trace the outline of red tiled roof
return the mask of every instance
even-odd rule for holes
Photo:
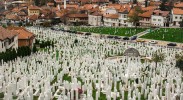
[[[18,33],[14,31],[8,30],[0,26],[0,40],[10,39],[17,35],[18,35]]]
[[[32,5],[27,8],[30,10],[39,10],[41,9],[37,6],[34,6]]]
[[[8,14],[7,16],[6,14],[6,19],[18,21],[22,19],[17,15],[13,14]]]
[[[28,15],[29,20],[37,21],[36,20],[38,19],[38,15],[30,15],[29,17]]]
[[[138,15],[141,17],[143,17],[150,18],[154,10],[149,10],[151,11],[147,11],[141,14]]]
[[[173,8],[173,14],[179,15],[183,15],[183,10],[178,8]]]
[[[105,18],[118,19],[119,15],[117,14],[108,14],[104,16]]]
[[[181,8],[183,8],[183,2],[178,2],[174,4],[174,7]]]
[[[145,11],[153,10],[159,8],[156,6],[149,6],[147,7],[142,7],[142,10]]]
[[[30,32],[24,28],[22,27],[8,27],[7,29],[15,31],[18,33],[18,39],[28,39],[35,36],[32,32]]]
[[[167,17],[169,15],[169,11],[166,11],[156,10],[152,13],[154,13],[154,15],[159,15],[165,17]]]

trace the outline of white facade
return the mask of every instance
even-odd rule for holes
[[[107,10],[106,8],[105,15],[110,14],[117,14],[118,13],[116,9],[114,8],[108,8]]]
[[[119,26],[119,19],[106,18],[104,18],[104,26]]]
[[[119,20],[120,26],[128,26],[128,18],[127,14],[119,13]]]
[[[128,3],[132,0],[119,0],[120,3]]]
[[[102,26],[102,16],[88,15],[88,24],[94,26]]]
[[[172,14],[172,21],[174,26],[179,26],[180,25],[179,22],[181,22],[183,19],[183,15],[176,15]]]
[[[167,22],[168,19],[167,18],[162,16],[152,15],[151,18],[151,24],[154,26],[164,27],[166,22]]]
[[[11,39],[7,39],[0,41],[0,52],[6,52],[6,50],[11,48],[14,49],[12,48],[17,49],[18,47],[18,35],[17,35]]]

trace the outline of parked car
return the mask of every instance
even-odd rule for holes
[[[138,39],[138,40],[135,41],[137,42],[144,42],[146,41],[142,39]]]
[[[151,44],[157,44],[158,42],[154,40],[148,42]]]
[[[133,36],[132,35],[131,40],[136,40],[137,38],[137,36]]]
[[[107,38],[114,38],[114,36],[108,35]]]
[[[120,39],[122,38],[118,36],[114,36],[114,39]]]
[[[171,46],[177,46],[177,44],[175,43],[169,43],[166,45]]]
[[[81,34],[79,35],[85,34],[81,32],[77,32],[77,34]]]
[[[91,33],[85,33],[85,35],[91,35]]]
[[[129,40],[129,37],[124,37],[123,40]]]

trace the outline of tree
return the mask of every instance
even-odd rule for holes
[[[162,53],[158,51],[157,51],[153,53],[152,57],[152,61],[155,62],[156,65],[155,65],[157,68],[157,63],[160,62],[164,61],[165,57],[164,53]]]
[[[38,6],[40,5],[40,0],[34,0],[35,5]]]
[[[176,67],[178,67],[182,72],[183,70],[183,54],[177,54],[175,55],[176,61]]]
[[[36,53],[37,49],[35,44],[33,47],[33,53]]]
[[[133,24],[137,29],[137,24],[138,24],[141,18],[140,16],[139,18],[139,14],[143,12],[141,8],[142,7],[137,6],[135,7],[134,8],[132,12],[131,10],[131,13],[129,17],[129,20],[128,21],[133,23]]]
[[[168,7],[164,4],[168,1],[166,0],[162,0],[162,3],[160,5],[160,10],[163,11],[167,11],[168,9]]]
[[[180,24],[180,28],[183,29],[183,20],[178,24]],[[182,37],[183,33],[179,33],[181,34],[181,39],[182,41]]]

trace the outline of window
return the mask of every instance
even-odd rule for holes
[[[177,17],[174,18],[177,19]]]
[[[2,44],[2,49],[3,47],[3,42]]]
[[[161,19],[158,19],[158,21],[161,21]]]
[[[156,21],[156,19],[153,19],[153,21]]]
[[[182,17],[179,18],[182,19]]]
[[[125,18],[128,16],[124,15],[124,19]]]

